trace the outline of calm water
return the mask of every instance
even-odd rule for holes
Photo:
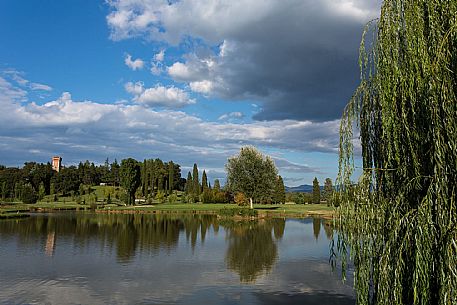
[[[245,222],[221,221],[213,216],[203,215],[137,215],[64,213],[33,215],[29,219],[0,221],[0,304],[218,304],[355,304],[351,286],[342,283],[338,272],[332,273],[329,263],[329,242],[333,230],[319,219],[291,220],[276,219]]]

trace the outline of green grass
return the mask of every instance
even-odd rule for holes
[[[227,215],[232,213],[229,209],[240,209],[236,204],[209,204],[195,203],[191,204],[183,203],[164,203],[160,204],[154,200],[152,205],[143,204],[132,206],[123,206],[121,202],[111,197],[113,204],[108,205],[102,202],[105,198],[106,190],[109,186],[92,186],[92,193],[97,196],[97,209],[102,210],[119,211],[123,211],[162,212],[179,212],[214,213]],[[314,205],[283,204],[279,205],[264,205],[256,204],[254,207],[260,217],[303,217],[315,215],[326,217],[332,217],[334,211],[334,207],[328,207],[324,204]],[[0,205],[0,214],[19,212],[25,212],[31,209],[53,209],[57,210],[74,209],[90,209],[90,204],[89,195],[81,196],[81,203],[84,198],[86,204],[77,204],[74,197],[58,197],[58,201],[54,202],[52,195],[45,197],[42,201],[30,205],[19,203],[4,205]],[[222,208],[225,211],[221,212]]]

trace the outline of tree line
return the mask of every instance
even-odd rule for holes
[[[81,196],[91,192],[90,186],[109,185],[122,188],[123,192],[120,197],[116,192],[116,198],[129,205],[135,204],[135,198],[139,197],[148,202],[155,200],[161,202],[176,202],[182,193],[181,200],[187,203],[227,203],[234,202],[240,205],[252,205],[256,203],[286,203],[286,195],[284,183],[273,161],[269,156],[265,156],[252,146],[242,147],[238,155],[229,158],[226,165],[227,177],[227,183],[222,187],[220,181],[215,179],[212,186],[204,169],[200,178],[197,163],[188,173],[186,178],[181,177],[181,165],[172,161],[165,162],[158,158],[154,159],[145,159],[141,162],[131,158],[123,159],[119,164],[116,159],[111,164],[107,158],[103,164],[97,165],[88,161],[62,168],[59,172],[54,171],[50,163],[26,162],[22,168],[0,166],[0,194],[2,201],[21,201],[25,203],[34,203],[48,195],[61,196]],[[320,203],[320,193],[313,196],[313,202]],[[330,190],[332,188],[330,179]],[[317,190],[320,191],[317,183]]]

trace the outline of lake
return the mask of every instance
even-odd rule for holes
[[[322,219],[269,219],[253,221],[222,220],[212,215],[95,214],[90,213],[67,212],[63,213],[33,214],[28,219],[0,221],[0,304],[228,304],[356,304],[350,278],[343,285],[340,272],[333,272],[329,263],[329,244],[334,232],[331,226]]]

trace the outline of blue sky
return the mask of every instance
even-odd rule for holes
[[[210,179],[224,178],[224,165],[228,157],[236,154],[242,145],[253,145],[273,157],[287,185],[310,184],[315,175],[321,182],[327,177],[336,178],[339,118],[358,81],[357,50],[364,24],[379,14],[379,1],[320,0],[254,1],[185,0],[168,2],[161,0],[71,1],[30,1],[4,0],[0,3],[0,104],[0,165],[19,166],[26,161],[48,162],[53,154],[62,155],[64,164],[73,164],[87,159],[101,164],[105,159],[132,157],[139,159],[159,157],[181,163],[184,177],[194,162],[209,172]]]

